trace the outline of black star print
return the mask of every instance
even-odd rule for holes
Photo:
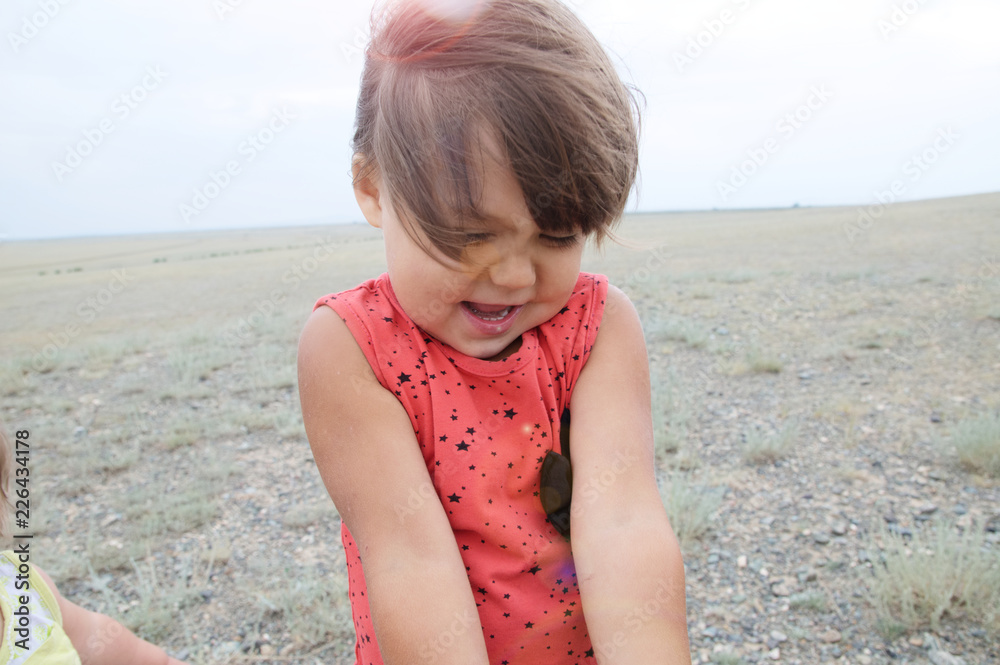
[[[476,469],[475,465],[470,465],[469,468],[469,470],[474,470]]]
[[[534,624],[532,622],[528,622],[525,624],[525,628],[528,629],[532,628]]]
[[[461,496],[458,495],[454,493],[448,497],[450,501],[450,502],[454,502],[456,503],[460,502]]]
[[[502,615],[506,618],[510,618],[510,613],[506,613],[506,612]]]
[[[442,435],[439,437],[439,441],[441,442],[445,442],[447,439],[448,438],[447,435]]]
[[[585,657],[589,657],[590,658],[594,657],[594,653],[593,648],[589,649],[585,652]]]
[[[393,320],[391,317],[383,317],[383,320],[390,323],[394,321]]]
[[[450,417],[452,421],[454,421],[458,420],[458,417],[455,415],[451,415]]]
[[[406,373],[401,373],[398,378],[400,384],[411,381],[410,376],[411,375],[404,374]]]
[[[477,592],[485,596],[487,593],[486,589],[481,587],[477,589]]]
[[[570,311],[568,307],[563,307],[558,313],[558,314],[562,314],[566,313]]]
[[[536,565],[527,571],[534,575],[542,569],[538,566]]]
[[[517,415],[517,414],[513,409],[509,409],[504,412],[505,413],[504,417],[513,420],[515,415]]]
[[[457,444],[455,444],[457,449],[460,451],[468,451],[469,449],[469,444],[463,441]]]
[[[564,616],[568,617],[572,616],[572,610],[568,610],[568,609],[564,612]]]
[[[466,431],[468,434],[473,435],[475,434],[475,430],[473,427],[469,427]]]

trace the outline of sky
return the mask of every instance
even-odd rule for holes
[[[349,178],[354,109],[372,2],[359,0],[3,0],[0,21],[0,240],[361,221]],[[644,93],[640,183],[628,210],[635,212],[840,205],[855,206],[1000,191],[1000,4],[995,0],[591,0],[566,0],[609,50],[624,79]]]

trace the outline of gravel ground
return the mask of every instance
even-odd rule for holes
[[[806,210],[637,217],[624,227],[625,240],[642,239],[640,249],[610,248],[584,266],[607,274],[631,295],[645,324],[655,390],[669,397],[668,433],[677,448],[661,457],[664,480],[678,473],[721,498],[703,538],[685,543],[691,645],[696,663],[988,663],[1000,660],[996,634],[961,616],[946,615],[938,631],[922,626],[886,635],[870,595],[881,529],[905,535],[940,523],[957,530],[986,524],[990,552],[1000,548],[1000,481],[961,469],[950,443],[957,423],[1000,408],[1000,195],[896,205],[862,239],[849,242],[842,229],[857,216],[853,210]],[[70,599],[116,616],[181,657],[200,663],[352,662],[338,519],[317,473],[301,428],[294,372],[295,339],[314,297],[352,285],[382,269],[378,238],[366,229],[306,230],[133,242],[122,258],[102,259],[122,248],[31,246],[0,272],[8,318],[0,327],[6,358],[1,416],[9,429],[32,432],[34,560],[47,568]],[[136,281],[49,364],[32,365],[49,333],[58,335],[73,316],[52,314],[61,297],[75,304],[105,284],[109,270],[125,268]],[[317,234],[344,251],[292,287],[281,277],[304,262]],[[790,446],[773,461],[747,461],[747,439],[787,431]],[[232,335],[248,312],[261,307],[278,284],[286,296],[243,335]],[[60,257],[46,265],[39,253]]]

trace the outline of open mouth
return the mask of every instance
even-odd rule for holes
[[[462,303],[465,308],[477,317],[488,322],[499,322],[506,318],[515,308],[514,306],[490,305],[465,301]]]
[[[492,336],[504,334],[510,330],[524,305],[495,305],[465,301],[462,304],[462,308],[471,324],[483,335]]]

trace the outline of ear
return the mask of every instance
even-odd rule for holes
[[[352,171],[354,182],[353,187],[357,202],[363,214],[370,225],[376,228],[382,228],[383,220],[386,209],[382,197],[384,193],[382,183],[376,170],[369,170],[367,174],[363,176],[368,160],[364,155],[359,153],[354,155],[352,162]]]

